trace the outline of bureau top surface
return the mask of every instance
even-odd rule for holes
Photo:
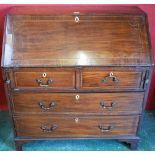
[[[8,14],[6,20],[6,24],[4,36],[3,46],[2,67],[57,67],[96,66],[147,66],[152,65],[152,61],[148,31],[147,20],[145,15],[140,9],[131,9],[130,7],[127,9],[105,9],[97,11],[93,10],[78,10],[74,8],[64,12],[57,10],[58,11],[43,14],[43,9],[39,15],[38,10],[33,14],[27,14],[17,8]]]

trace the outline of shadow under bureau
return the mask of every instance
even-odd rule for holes
[[[3,71],[3,78],[5,82],[6,94],[14,129],[15,142],[18,150],[21,150],[23,143],[35,140],[70,139],[117,139],[123,142],[130,144],[131,149],[136,149],[139,138],[138,133],[147,98],[153,65],[150,48],[150,43],[148,30],[147,17],[145,13],[139,9],[134,7],[114,7],[110,10],[107,8],[100,11],[83,10],[79,11],[72,9],[62,12],[62,11],[49,14],[31,14],[9,13],[6,17],[5,31],[4,35],[2,63]]]

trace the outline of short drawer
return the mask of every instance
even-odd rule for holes
[[[139,119],[139,117],[137,116],[117,116],[113,117],[113,116],[98,117],[88,116],[90,117],[74,116],[44,116],[29,115],[25,116],[15,117],[15,123],[17,134],[17,136],[22,137],[75,137],[102,137],[119,136],[123,136],[125,135],[132,136],[136,134],[137,127]]]
[[[45,68],[45,71],[34,71],[36,70],[29,71],[31,70],[25,71],[19,71],[14,72],[14,75],[15,87],[20,88],[54,88],[56,89],[75,88],[75,71],[64,71],[60,69],[60,71],[58,70],[48,71],[47,72]]]
[[[74,93],[26,93],[14,94],[13,97],[13,108],[15,113],[33,113],[37,112],[46,113],[69,113],[67,112],[74,113],[96,113],[104,115],[125,114],[137,114],[141,113],[142,109],[143,97],[144,93],[142,92],[136,92],[132,93],[78,93],[80,94]]]
[[[124,69],[125,70],[113,70],[115,71],[109,70],[90,70],[86,70],[81,73],[81,88],[84,89],[138,89],[143,87],[143,85],[144,81],[143,76],[145,73],[141,71],[132,71],[134,70],[129,71]]]

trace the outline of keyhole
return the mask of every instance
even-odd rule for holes
[[[78,123],[79,122],[79,118],[75,118],[75,123]]]
[[[110,72],[109,75],[110,77],[113,76],[113,72]]]
[[[46,77],[47,75],[47,73],[43,73],[43,75],[41,76]]]
[[[76,95],[76,100],[79,100],[80,96],[78,95]]]
[[[79,19],[80,20],[78,16],[76,16],[75,19],[76,24],[78,21],[79,23]]]

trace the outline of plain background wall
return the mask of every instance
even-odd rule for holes
[[[46,7],[48,6],[48,9],[62,9],[70,7],[75,5],[73,5],[36,5],[27,5],[29,4],[23,5],[18,5],[4,4],[0,4],[0,57],[1,59],[2,47],[3,34],[4,24],[4,18],[7,13],[12,6],[31,6]],[[145,4],[131,5],[123,5],[123,4],[120,6],[137,6],[147,13],[148,17],[150,34],[151,38],[152,47],[152,51],[154,58],[154,63],[155,61],[155,5],[153,4],[149,5]],[[153,77],[151,83],[150,91],[149,93],[148,102],[146,108],[146,109],[151,110],[149,109],[154,109],[155,111],[155,68],[153,72]],[[0,109],[3,110],[7,110],[6,97],[5,99],[4,87],[2,79],[1,68],[0,71]],[[84,7],[84,9],[92,9],[90,10],[102,9],[102,7],[109,6],[109,7],[112,5],[105,5],[101,4],[103,5],[77,5],[78,8]]]

